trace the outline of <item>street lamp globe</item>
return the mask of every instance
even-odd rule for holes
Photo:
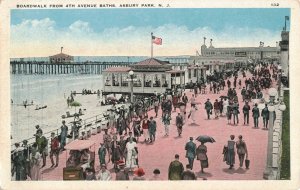
[[[268,105],[268,109],[270,112],[274,112],[275,110],[275,106],[271,105],[269,107]]]
[[[131,69],[129,72],[129,76],[133,76],[134,74],[134,73]]]
[[[286,105],[285,104],[281,104],[280,103],[279,108],[281,111],[285,111],[286,109]]]
[[[277,94],[277,89],[273,88],[270,88],[268,91],[269,96],[275,97]]]

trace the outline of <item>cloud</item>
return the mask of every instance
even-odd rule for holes
[[[69,28],[70,32],[81,33],[93,33],[93,29],[90,26],[88,22],[84,22],[84,21],[79,20],[75,22],[69,26]]]
[[[72,55],[123,55],[128,56],[139,55],[150,55],[150,50],[151,38],[150,33],[153,32],[155,36],[163,38],[163,46],[154,45],[154,55],[194,55],[196,50],[202,45],[204,36],[208,39],[205,43],[209,43],[209,39],[213,39],[213,45],[216,47],[243,47],[258,46],[260,41],[264,41],[266,46],[275,46],[275,42],[280,40],[280,31],[273,31],[262,28],[255,28],[247,27],[241,28],[227,27],[218,31],[208,27],[199,27],[192,30],[183,25],[165,24],[155,28],[150,26],[139,27],[135,26],[129,26],[122,28],[117,27],[107,28],[101,31],[95,31],[96,26],[91,26],[87,21],[78,20],[64,28],[57,27],[56,22],[48,18],[37,20],[23,20],[21,23],[11,26],[11,57],[47,56],[58,52],[60,47],[63,46],[65,51]]]

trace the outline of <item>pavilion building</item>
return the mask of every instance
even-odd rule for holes
[[[185,83],[185,70],[174,70],[169,62],[163,61],[154,58],[150,58],[139,62],[138,62],[128,67],[111,67],[104,70],[102,75],[104,83],[104,86],[102,94],[104,95],[113,94],[131,94],[131,89],[130,87],[131,79],[128,72],[132,70],[134,72],[133,79],[133,93],[136,95],[152,95],[158,93],[162,93],[166,92],[166,90],[174,88],[175,86],[179,87],[183,87]]]

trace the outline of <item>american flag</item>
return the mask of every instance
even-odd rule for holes
[[[152,43],[153,43],[157,45],[162,45],[162,38],[157,37],[153,36],[152,37]]]

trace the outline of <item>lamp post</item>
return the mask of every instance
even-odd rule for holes
[[[273,151],[273,137],[274,119],[274,114],[276,109],[280,109],[278,110],[283,111],[287,108],[286,107],[283,102],[280,102],[279,106],[278,104],[277,106],[274,100],[277,95],[278,91],[274,88],[270,88],[268,92],[269,96],[270,96],[269,100],[269,104],[268,108],[269,112],[269,125],[268,138],[267,157],[267,162],[265,170],[263,174],[263,178],[266,179],[272,179],[274,178],[272,170]]]
[[[277,78],[278,82],[278,86],[279,98],[281,95],[281,80],[282,72],[282,68],[279,64],[278,67],[278,77]]]
[[[130,81],[131,85],[130,83],[131,93],[130,98],[130,102],[133,103],[133,79],[134,73],[131,69],[128,74],[129,74],[130,78]]]

